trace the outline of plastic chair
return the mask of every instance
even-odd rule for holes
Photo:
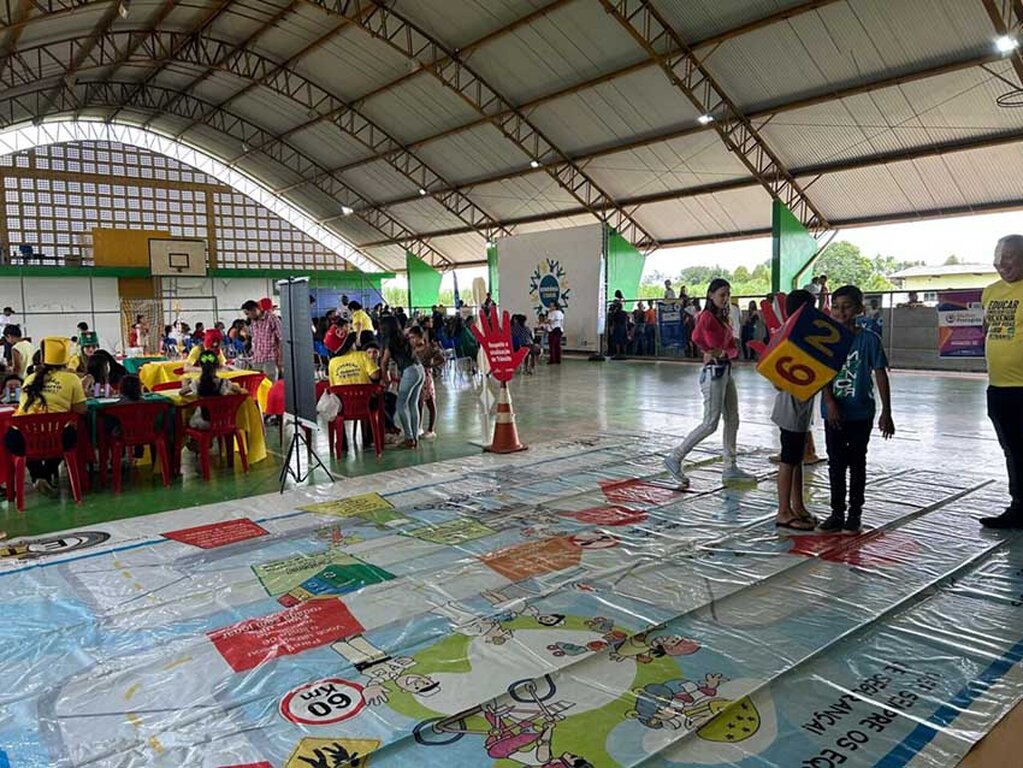
[[[169,404],[157,402],[142,402],[111,406],[101,412],[101,418],[115,420],[119,426],[119,434],[107,434],[103,431],[100,436],[100,482],[106,483],[107,455],[112,463],[114,493],[119,494],[122,489],[122,455],[125,448],[148,445],[153,459],[153,469],[159,459],[164,488],[170,485],[171,467],[165,431],[157,426],[158,418],[163,415],[162,425],[166,426],[170,411]]]
[[[357,422],[366,420],[370,422],[375,452],[378,458],[382,454],[384,437],[383,416],[383,388],[379,385],[340,385],[330,387],[330,391],[341,400],[341,408],[337,417],[328,424],[328,440],[332,457],[339,457],[344,453],[345,421]]]
[[[210,479],[210,447],[214,438],[219,440],[221,456],[227,456],[229,466],[233,466],[234,445],[236,441],[244,473],[248,473],[248,464],[244,436],[236,423],[238,410],[248,398],[249,394],[234,394],[196,399],[194,403],[196,408],[204,408],[209,415],[210,429],[185,428],[185,435],[195,440],[199,445],[200,464],[204,481]]]
[[[16,500],[16,506],[19,511],[24,511],[24,498],[25,474],[27,461],[63,458],[66,464],[73,497],[77,504],[82,501],[81,464],[77,446],[68,451],[64,450],[62,437],[64,429],[68,426],[74,426],[77,432],[81,432],[81,419],[77,414],[69,412],[15,416],[11,420],[11,428],[16,429],[23,435],[25,443],[25,454],[21,456],[11,456],[13,467],[13,482],[7,483],[7,500]]]
[[[232,378],[231,381],[247,391],[247,392],[258,405],[258,392],[261,384],[266,378],[263,373],[254,372],[254,373]]]

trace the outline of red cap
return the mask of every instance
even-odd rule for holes
[[[273,301],[269,298],[263,297],[265,298],[260,299],[258,303],[261,310],[265,312],[270,312],[273,308]]]
[[[205,332],[203,339],[203,346],[207,349],[211,349],[215,343],[222,343],[223,337],[220,331],[216,329],[210,329]]]

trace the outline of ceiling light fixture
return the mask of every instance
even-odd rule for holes
[[[492,240],[488,239],[486,242],[486,246],[488,249],[493,248],[495,244]]]
[[[243,153],[247,153],[251,150],[249,146],[246,142],[242,142],[241,146],[242,150]]]
[[[420,196],[426,196],[428,191],[424,188],[419,188],[418,192]]]
[[[1003,35],[995,39],[995,47],[999,52],[1004,54],[1009,53],[1019,48],[1020,43],[1016,38],[1010,35]]]
[[[539,168],[541,164],[538,160],[534,159],[530,161],[530,167],[534,169],[535,169]]]
[[[351,215],[354,211],[352,207],[345,205],[341,205],[341,212],[343,216],[347,216]]]
[[[714,118],[710,113],[700,115],[697,119],[698,123],[702,125],[707,125],[714,121]]]
[[[118,12],[119,16],[123,18],[127,18],[130,12],[130,8],[131,0],[120,0],[118,7]]]

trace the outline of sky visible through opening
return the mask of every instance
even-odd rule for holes
[[[921,261],[927,264],[940,265],[952,254],[963,264],[979,264],[991,268],[994,246],[999,238],[1008,234],[1023,234],[1023,212],[1007,212],[972,216],[959,216],[923,221],[843,229],[835,236],[835,242],[845,240],[857,245],[866,256],[891,255],[900,261]],[[751,270],[771,257],[771,238],[764,237],[747,240],[664,249],[647,258],[644,275],[656,272],[676,277],[684,266],[699,265],[720,266],[731,271],[741,265]],[[464,298],[475,277],[487,278],[487,267],[458,269],[459,288]],[[454,288],[451,272],[445,272],[442,282],[442,291]],[[391,284],[405,284],[403,275]]]

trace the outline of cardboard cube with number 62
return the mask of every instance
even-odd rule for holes
[[[836,376],[844,364],[853,340],[852,332],[828,316],[813,307],[803,306],[786,320],[784,324],[772,337],[757,365],[757,371],[775,385],[802,400],[808,400]]]

